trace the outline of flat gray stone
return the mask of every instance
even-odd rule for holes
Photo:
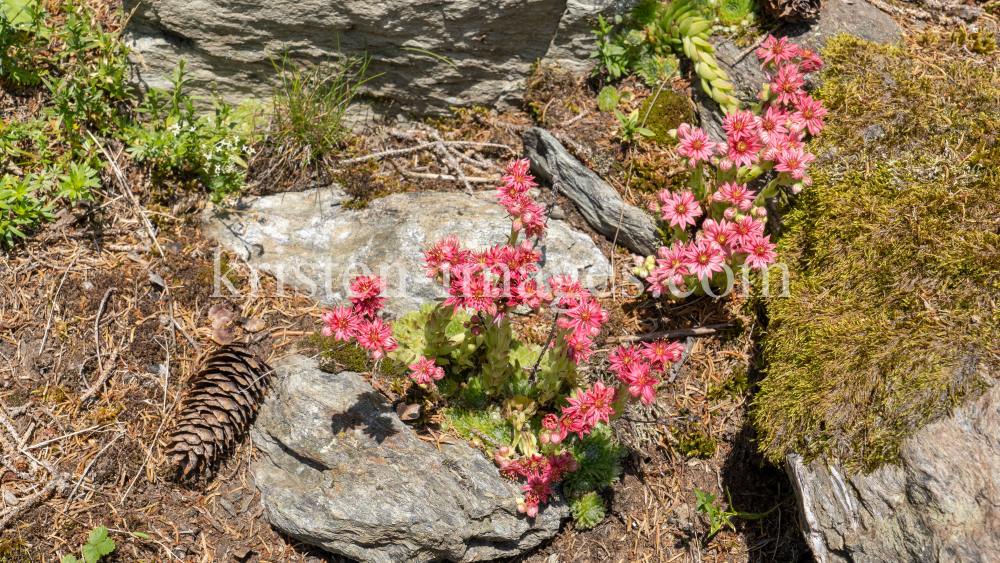
[[[979,398],[956,410],[952,416],[920,429],[902,443],[900,464],[883,467],[867,475],[849,475],[836,461],[804,463],[798,455],[788,456],[786,467],[798,499],[800,525],[818,563],[876,563],[983,562],[1000,561],[1000,386],[995,386]]]
[[[366,210],[355,211],[343,209],[340,204],[348,199],[338,188],[319,188],[302,192],[279,194],[253,199],[235,213],[216,208],[206,210],[202,216],[205,233],[219,241],[223,248],[236,252],[252,266],[272,275],[287,286],[286,293],[297,291],[327,306],[344,302],[349,296],[349,282],[359,273],[382,275],[388,279],[387,308],[398,315],[419,309],[422,303],[447,295],[441,284],[424,276],[423,251],[449,235],[457,235],[467,249],[480,249],[507,243],[511,224],[504,209],[495,203],[494,192],[482,192],[475,198],[459,192],[427,192],[396,194],[372,201]],[[565,222],[549,219],[549,230],[536,248],[543,253],[541,279],[557,274],[571,274],[590,288],[603,288],[610,276],[610,264],[588,236],[571,229]],[[224,295],[230,291],[224,285],[219,288]]]
[[[392,113],[404,111],[420,115],[450,115],[452,106],[520,107],[523,84],[538,58],[579,73],[589,72],[595,61],[589,58],[594,46],[591,19],[612,8],[613,0],[527,0],[519,2],[483,2],[479,0],[384,0],[298,1],[236,2],[229,0],[125,0],[125,11],[131,14],[124,37],[133,51],[134,83],[144,89],[152,87],[170,89],[168,80],[183,58],[192,80],[189,93],[207,98],[216,92],[233,104],[248,99],[268,100],[272,95],[275,70],[267,54],[277,57],[285,51],[300,64],[313,65],[344,56],[370,55],[372,59],[367,76],[380,75],[362,86],[362,93],[393,102]]]
[[[551,182],[556,175],[559,179],[559,192],[574,202],[580,213],[592,228],[613,241],[617,232],[617,242],[642,256],[655,254],[660,245],[652,216],[640,209],[626,203],[616,190],[607,184],[595,173],[570,154],[552,134],[541,128],[531,128],[522,135],[525,157],[530,159],[532,171],[542,178]]]
[[[850,4],[842,0],[828,0],[815,21],[785,25],[777,30],[776,37],[787,36],[790,42],[818,51],[826,46],[827,39],[845,33],[876,43],[894,42],[900,40],[900,29],[891,17],[863,0],[851,0]],[[753,51],[737,62],[737,60],[746,48],[737,46],[729,37],[713,38],[717,59],[735,84],[738,96],[745,101],[755,101],[766,76],[760,66],[760,61]],[[715,142],[724,141],[726,136],[722,126],[722,114],[717,104],[702,94],[698,101],[699,114],[703,127]],[[817,77],[813,76],[813,85],[818,85]],[[696,88],[700,89],[700,84],[695,80]]]
[[[493,463],[463,442],[442,443],[440,451],[417,437],[397,416],[389,404],[358,375],[349,371],[334,375],[319,371],[317,360],[294,354],[273,364],[277,373],[275,388],[262,406],[252,431],[253,444],[262,452],[250,467],[269,523],[296,539],[363,562],[381,563],[441,561],[468,562],[515,556],[554,536],[570,511],[560,496],[551,499],[534,519],[517,513],[516,502],[522,493],[521,486],[501,478]]]

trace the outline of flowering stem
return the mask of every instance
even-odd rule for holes
[[[512,224],[510,235],[508,241],[508,245],[513,246],[514,246],[517,240],[519,231],[515,229]]]
[[[533,368],[530,379],[533,381],[537,380],[537,371],[539,368],[541,361],[549,347],[557,331],[557,324],[560,313],[557,312],[552,325],[549,335]]]

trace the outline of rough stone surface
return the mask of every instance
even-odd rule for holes
[[[516,2],[469,0],[388,0],[376,3],[365,0],[325,1],[321,0],[252,2],[220,0],[126,0],[126,12],[138,7],[128,24],[126,37],[134,49],[135,82],[142,87],[164,87],[182,57],[192,77],[192,93],[207,96],[215,89],[232,103],[247,98],[269,98],[273,91],[269,81],[276,74],[266,51],[276,55],[285,50],[296,60],[319,64],[340,52],[349,56],[367,52],[372,58],[368,76],[382,75],[363,86],[363,93],[394,102],[391,112],[402,110],[418,114],[449,114],[451,106],[507,107],[519,101],[522,81],[539,58],[581,72],[592,67],[593,36],[586,20],[609,8],[614,0],[527,0]],[[420,49],[434,55],[406,49]]]
[[[443,444],[440,451],[417,437],[397,416],[389,404],[356,373],[346,372],[334,375],[319,371],[317,360],[294,354],[275,363],[277,387],[262,407],[252,431],[253,442],[262,455],[250,466],[269,522],[281,530],[302,541],[363,562],[481,561],[516,555],[555,535],[569,510],[558,495],[534,519],[525,518],[516,511],[516,499],[521,496],[520,486],[500,477],[492,463],[463,442]]]
[[[851,0],[850,4],[843,0],[828,0],[815,21],[792,24],[787,24],[777,31],[777,36],[787,36],[791,42],[817,50],[825,47],[827,39],[845,33],[876,43],[895,42],[900,38],[900,29],[891,17],[863,0]],[[766,78],[755,52],[751,52],[738,62],[735,62],[746,49],[736,45],[730,38],[715,41],[716,56],[724,70],[730,75],[740,97],[745,100],[754,100]],[[698,107],[702,126],[716,142],[725,140],[726,136],[722,126],[722,116],[717,104],[704,96],[700,96]]]
[[[549,182],[557,175],[559,192],[574,202],[580,213],[591,227],[612,241],[618,232],[618,242],[631,250],[644,256],[654,254],[660,246],[652,217],[642,210],[626,203],[616,190],[604,182],[596,173],[589,169],[572,156],[552,134],[540,128],[531,128],[523,134],[524,154],[531,162],[531,170]]]
[[[789,456],[786,466],[798,498],[801,527],[818,563],[925,563],[1000,561],[1000,386],[995,386],[977,400],[957,409],[951,417],[925,427],[903,442],[900,465],[885,466],[869,475],[849,476],[835,463],[813,462],[807,465],[796,455]]]
[[[349,282],[358,273],[380,274],[388,279],[388,309],[397,315],[418,309],[421,304],[446,294],[442,285],[424,276],[422,251],[451,234],[459,237],[465,248],[480,249],[507,242],[511,224],[504,210],[495,203],[494,192],[481,193],[475,198],[459,192],[430,192],[395,194],[374,201],[363,211],[349,211],[339,205],[348,198],[338,188],[318,188],[312,190],[268,196],[249,201],[245,208],[232,213],[217,209],[207,209],[202,217],[205,231],[227,249],[239,253],[246,261],[327,306],[342,302],[349,296]],[[543,281],[556,274],[572,274],[588,287],[602,288],[610,276],[609,262],[588,236],[573,230],[563,221],[550,220],[548,233],[536,247],[543,253],[541,274]]]

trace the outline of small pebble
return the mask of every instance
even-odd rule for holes
[[[549,216],[553,219],[560,220],[565,219],[566,215],[564,210],[558,205],[554,205],[551,210]]]
[[[94,284],[88,281],[85,281],[82,285],[83,289],[88,291],[94,288]]]
[[[20,502],[18,498],[8,489],[4,488],[2,493],[4,503],[9,507],[17,506]]]

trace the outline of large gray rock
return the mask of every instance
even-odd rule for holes
[[[363,93],[396,103],[392,111],[406,110],[417,114],[449,114],[451,106],[510,107],[520,101],[521,84],[538,58],[581,73],[594,64],[589,58],[594,44],[587,19],[608,8],[614,0],[526,0],[518,2],[483,2],[479,0],[385,0],[303,1],[235,2],[224,0],[125,0],[126,12],[138,7],[128,23],[126,38],[134,50],[135,80],[141,87],[168,87],[165,77],[172,75],[182,57],[192,77],[192,93],[208,97],[215,89],[232,103],[247,98],[270,98],[274,69],[266,51],[277,57],[284,49],[299,62],[320,63],[339,53],[352,56],[367,52],[372,58],[368,76],[382,75],[363,86]]]
[[[552,134],[541,128],[531,128],[523,134],[524,154],[531,162],[531,170],[540,177],[551,182],[558,175],[558,191],[575,203],[580,213],[592,228],[613,241],[617,232],[617,241],[632,251],[645,256],[655,254],[660,245],[652,217],[642,210],[626,203],[616,190],[607,184],[595,173],[570,154]]]
[[[884,467],[868,475],[849,475],[835,462],[814,461],[806,466],[798,455],[788,456],[787,469],[798,497],[801,527],[818,563],[927,563],[1000,561],[1000,386],[995,386],[976,401],[957,409],[951,417],[925,427],[903,442],[900,464]]]
[[[825,47],[827,39],[845,33],[876,43],[895,42],[900,39],[900,29],[891,17],[863,0],[828,0],[815,21],[785,25],[776,31],[776,37],[787,36],[791,42],[817,51]],[[714,41],[717,58],[736,86],[738,95],[746,101],[755,100],[761,86],[765,81],[765,75],[760,66],[760,61],[754,51],[737,61],[746,48],[737,46],[728,36]],[[705,96],[700,96],[698,107],[702,126],[716,142],[725,140],[726,136],[722,126],[722,115],[719,106]]]
[[[251,468],[268,520],[280,530],[301,541],[365,562],[481,561],[516,555],[555,535],[569,510],[560,496],[551,500],[534,519],[517,513],[516,503],[522,492],[520,486],[500,477],[492,462],[463,442],[442,443],[440,451],[417,437],[396,415],[389,404],[358,375],[349,371],[334,375],[319,371],[317,360],[294,354],[274,364],[277,373],[276,388],[262,407],[252,431],[253,444],[262,452]]]
[[[219,241],[224,248],[238,253],[250,264],[327,306],[343,302],[349,295],[349,282],[359,273],[381,274],[388,279],[387,308],[397,314],[419,309],[423,303],[447,294],[439,283],[424,276],[422,251],[448,236],[457,235],[467,249],[482,249],[507,242],[512,224],[490,191],[475,198],[459,192],[428,192],[396,194],[372,201],[366,210],[349,211],[339,205],[348,198],[338,188],[319,188],[302,192],[280,194],[253,199],[237,212],[209,208],[203,215],[204,232]],[[548,232],[536,248],[542,252],[542,281],[555,274],[571,274],[588,287],[601,289],[610,277],[610,264],[589,237],[571,229],[562,221],[550,220]],[[220,285],[223,294],[230,290]]]

